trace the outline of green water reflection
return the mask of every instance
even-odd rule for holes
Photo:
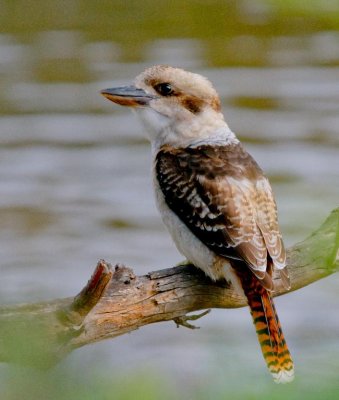
[[[79,275],[86,279],[96,261],[102,257],[134,266],[138,274],[170,266],[181,260],[160,221],[153,202],[149,172],[149,148],[136,121],[126,112],[106,103],[97,93],[108,84],[128,82],[146,66],[157,63],[169,63],[202,73],[211,79],[220,93],[226,119],[268,173],[277,196],[283,233],[287,244],[300,240],[317,226],[339,202],[339,155],[339,2],[335,0],[207,0],[171,1],[0,0],[0,230],[2,286],[0,292],[1,302],[24,302],[73,295],[80,289]],[[298,381],[295,386],[281,389],[273,386],[260,357],[247,310],[212,312],[199,332],[178,331],[169,324],[142,329],[133,335],[79,350],[54,370],[45,373],[4,366],[0,369],[0,399],[130,399],[281,398],[337,398],[338,321],[335,317],[338,307],[338,278],[333,278],[282,298],[278,304],[287,337],[296,360]]]

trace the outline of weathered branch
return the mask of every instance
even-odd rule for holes
[[[245,306],[246,302],[244,298],[236,293],[233,287],[225,282],[213,283],[193,266],[185,265],[153,272],[143,276],[135,276],[131,269],[118,264],[113,268],[104,261],[100,261],[86,287],[74,298],[59,299],[44,303],[0,308],[0,361],[17,362],[37,365],[43,367],[53,364],[73,350],[87,344],[121,335],[151,323],[173,320],[178,324],[190,327],[186,314],[193,311],[212,308],[232,308]],[[339,269],[339,208],[333,211],[321,227],[303,242],[295,245],[288,250],[288,267],[291,279],[292,291],[296,290],[333,273]],[[286,292],[276,274],[274,296],[282,295]]]

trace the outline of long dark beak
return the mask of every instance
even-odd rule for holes
[[[137,106],[147,106],[151,100],[155,98],[155,96],[150,95],[146,93],[143,89],[136,88],[135,86],[125,86],[123,87],[111,88],[102,90],[101,94],[111,101],[120,105],[136,107]]]

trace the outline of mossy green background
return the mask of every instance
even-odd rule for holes
[[[286,67],[293,65],[308,67],[329,67],[335,71],[339,64],[339,55],[332,54],[312,58],[312,51],[299,59],[299,49],[314,35],[325,41],[328,34],[339,35],[339,2],[335,0],[254,0],[196,1],[108,0],[97,1],[75,0],[0,0],[0,31],[4,41],[15,39],[24,50],[23,60],[29,60],[29,67],[20,71],[29,80],[43,84],[63,83],[86,84],[100,80],[103,73],[100,68],[91,71],[83,60],[88,56],[86,43],[101,42],[108,48],[98,53],[98,62],[111,63],[117,60],[121,66],[153,60],[147,53],[154,40],[164,39],[164,48],[173,39],[179,49],[181,39],[194,39],[192,47],[201,43],[201,65],[207,68],[230,67],[234,68],[255,67],[259,70],[268,67]],[[310,376],[300,376],[296,365],[296,380],[292,385],[278,386],[273,383],[261,364],[249,354],[248,360],[237,359],[237,354],[227,351],[232,345],[225,342],[223,329],[212,333],[206,344],[211,346],[213,355],[210,372],[192,377],[187,362],[187,381],[183,375],[179,380],[174,371],[168,374],[140,361],[126,373],[124,368],[106,369],[101,357],[105,358],[104,350],[89,354],[85,362],[77,356],[67,359],[51,370],[41,371],[25,367],[1,365],[0,370],[0,400],[30,400],[143,399],[147,400],[170,399],[291,399],[339,399],[339,372],[338,351],[334,349],[332,360],[326,342],[326,334],[310,331],[317,325],[326,324],[326,316],[318,322],[315,315],[314,323],[295,346],[301,348],[299,362],[309,366]],[[8,214],[8,225],[21,214],[27,228],[26,237],[54,221],[54,216],[40,211],[35,214],[20,207],[2,211],[2,222]],[[247,110],[268,110],[287,107],[279,105],[274,97],[257,97],[252,93],[232,100],[231,105]],[[66,32],[65,41],[61,43],[50,43],[56,56],[38,58],[34,52],[39,52],[39,46],[30,47],[31,42],[39,41],[39,34],[50,31]],[[6,94],[10,87],[3,80],[0,84],[0,112],[3,117],[41,112],[21,105],[20,101],[8,101]],[[292,37],[291,50],[297,45],[294,59],[293,52],[279,59],[271,59],[272,39],[278,47],[281,39],[288,49],[288,39]],[[99,114],[108,113],[95,103],[87,104],[64,113]],[[139,229],[138,225],[126,223],[124,219],[113,219],[104,223],[112,229]],[[318,334],[318,343],[327,350],[322,358],[320,349],[316,358],[311,357],[313,342],[308,340],[313,334]],[[277,173],[272,177],[273,182],[289,184],[295,178]],[[67,32],[73,33],[72,38],[80,44],[71,47],[73,53],[67,53]],[[306,142],[310,145],[321,144],[324,138],[319,133]],[[297,235],[306,233],[291,224],[285,228],[288,233]],[[312,215],[319,215],[318,221],[331,210],[316,209]],[[30,302],[39,299],[40,288],[30,292]],[[260,139],[247,136],[243,131],[243,138],[249,143],[260,143]],[[18,348],[29,345],[23,331]],[[254,369],[253,376],[248,376],[248,369],[242,367],[245,361]],[[110,54],[110,42],[118,46],[117,55]],[[36,141],[26,141],[27,146],[44,143],[41,138]],[[24,78],[14,74],[10,85]],[[119,72],[112,71],[112,78],[120,80]],[[79,149],[91,146],[89,141],[79,145]],[[30,281],[29,271],[25,270],[24,281]],[[312,195],[305,191],[305,205]],[[173,340],[179,340],[184,333],[178,332]],[[156,332],[155,327],[148,327],[148,332]],[[95,65],[95,53],[91,54],[91,60]],[[58,294],[58,279],[54,284]],[[333,305],[339,299],[333,295]],[[195,341],[193,333],[188,340]],[[180,356],[184,361],[186,356],[184,352]],[[56,95],[51,88],[50,96]],[[76,352],[87,352],[82,348]],[[339,143],[333,140],[333,147]],[[331,314],[327,318],[337,318]],[[158,357],[164,356],[160,350]],[[61,56],[57,56],[59,47]],[[218,318],[223,318],[219,311]]]

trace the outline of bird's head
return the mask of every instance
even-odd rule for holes
[[[101,93],[110,100],[118,104],[131,107],[137,111],[146,126],[149,135],[152,142],[157,142],[158,145],[169,144],[176,146],[186,146],[195,141],[207,139],[215,135],[220,135],[221,130],[229,130],[222,115],[219,97],[216,91],[208,79],[200,75],[177,68],[161,65],[157,65],[147,69],[136,78],[133,85],[102,90]]]

